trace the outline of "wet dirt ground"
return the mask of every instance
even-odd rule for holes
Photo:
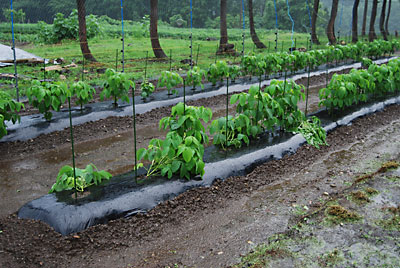
[[[0,267],[107,267],[217,267],[225,267],[240,262],[239,257],[277,233],[284,233],[297,219],[293,211],[296,205],[302,206],[306,204],[311,207],[323,199],[347,189],[348,183],[357,174],[363,173],[368,164],[389,159],[398,159],[397,154],[399,135],[398,131],[400,110],[399,106],[391,106],[383,112],[358,120],[351,126],[342,127],[328,135],[329,146],[319,151],[305,145],[294,155],[262,165],[246,176],[230,178],[211,187],[192,190],[172,200],[160,205],[145,215],[137,215],[130,218],[113,221],[106,225],[96,226],[75,235],[62,237],[46,225],[38,222],[17,219],[14,213],[21,205],[46,193],[53,183],[60,167],[71,163],[71,157],[69,130],[52,133],[24,142],[0,143],[0,150],[4,155],[0,162],[0,201]],[[113,117],[75,127],[77,161],[79,168],[91,163],[118,175],[133,169],[133,142],[132,119],[128,117],[117,118]],[[147,146],[149,139],[162,137],[163,133],[158,130],[158,120],[170,113],[170,107],[163,107],[138,116],[138,148]],[[226,96],[220,96],[189,103],[189,105],[201,105],[212,108],[214,117],[224,116]],[[325,75],[312,79],[309,101],[309,113],[318,109],[318,88],[325,86]],[[302,102],[298,106],[304,111],[306,103]]]
[[[295,224],[298,216],[295,212],[298,206],[303,207],[318,208],[323,201],[346,193],[357,176],[375,170],[383,163],[392,159],[399,160],[400,106],[390,106],[383,111],[357,120],[351,125],[338,128],[328,135],[328,142],[330,146],[317,150],[307,145],[300,148],[295,154],[261,165],[248,175],[230,178],[225,181],[216,183],[211,187],[192,190],[158,206],[145,215],[140,214],[126,219],[118,219],[107,224],[92,227],[85,231],[73,235],[62,237],[46,225],[35,221],[19,220],[14,214],[0,219],[0,267],[202,267],[226,267],[239,262],[241,254],[245,254],[254,249],[255,245],[266,242],[269,238],[278,233],[284,233]],[[353,229],[353,240],[359,244],[348,261],[351,263],[364,260],[363,241]],[[381,184],[372,186],[382,193],[391,192],[380,199],[398,196],[398,186]],[[320,238],[325,234],[327,245],[340,235],[334,232],[342,230],[338,226],[320,230],[318,234]],[[398,244],[383,241],[383,245],[387,245],[388,253],[398,261]],[[289,258],[279,264],[283,267],[292,267]],[[326,252],[331,252],[338,242],[325,247]],[[307,250],[296,250],[306,255]],[[328,256],[321,249],[321,256]],[[393,204],[399,199],[390,199]],[[314,262],[314,266],[325,266]],[[379,196],[376,202],[379,206]],[[384,259],[378,256],[374,259]]]
[[[0,151],[4,153],[4,157],[0,161],[0,200],[9,200],[0,204],[0,215],[5,216],[18,210],[22,205],[47,193],[55,181],[58,171],[63,165],[72,165],[70,135],[69,129],[66,129],[37,137],[28,141],[0,142]],[[115,175],[131,171],[134,165],[133,119],[129,117],[110,117],[108,118],[74,127],[75,150],[77,167],[83,168],[90,163]],[[158,122],[161,118],[169,115],[171,107],[163,107],[151,111],[137,116],[137,149],[146,147],[151,139],[164,137],[165,133],[158,130]],[[225,115],[226,97],[222,95],[211,98],[202,99],[195,101],[189,101],[187,105],[196,105],[212,108],[214,119]],[[325,82],[325,76],[312,78],[312,85],[309,90],[308,112],[316,111],[318,107],[318,91]],[[305,112],[305,101],[301,101],[298,108]],[[234,114],[234,107],[230,106],[229,113]],[[303,84],[307,81],[299,81]]]

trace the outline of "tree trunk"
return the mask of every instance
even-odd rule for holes
[[[332,0],[332,5],[331,14],[326,31],[329,42],[331,45],[335,45],[336,43],[336,39],[334,31],[334,26],[338,8],[339,0]]]
[[[385,16],[387,0],[383,0],[382,4],[380,20],[379,25],[380,31],[383,36],[384,40],[388,40],[386,32],[384,27],[385,25]]]
[[[218,52],[221,53],[225,53],[227,49],[228,45],[228,41],[227,24],[227,0],[220,0],[220,46]]]
[[[390,15],[391,7],[392,0],[389,0],[388,9],[388,13],[386,18],[385,27],[385,31],[387,36],[389,36],[388,26],[389,20]]]
[[[317,17],[319,8],[319,4],[320,0],[314,0],[313,10],[312,15],[312,26],[311,33],[312,43],[319,45],[320,43],[318,39],[318,37],[316,33],[316,29]]]
[[[375,39],[377,38],[375,31],[375,23],[377,11],[378,0],[373,0],[373,4],[371,14],[370,24],[369,35],[369,41],[371,42]]]
[[[355,43],[358,41],[358,8],[360,0],[355,0],[354,3],[352,13],[353,17],[352,22],[352,42]]]
[[[365,2],[364,1],[364,6],[363,21],[361,34],[362,36],[366,36],[366,24],[367,18],[368,2],[370,0],[364,0]]]
[[[150,15],[150,35],[151,43],[154,54],[156,58],[165,58],[167,57],[160,45],[158,35],[158,26],[157,28],[158,20],[158,0],[150,0],[150,6],[151,10]]]
[[[253,2],[252,0],[248,0],[249,16],[250,32],[252,40],[256,46],[257,48],[262,49],[266,48],[266,47],[259,39],[255,30],[253,12]]]
[[[78,13],[79,33],[79,37],[80,47],[85,60],[92,61],[96,61],[89,48],[87,40],[86,22],[85,13],[86,13],[85,8],[85,0],[76,0]]]

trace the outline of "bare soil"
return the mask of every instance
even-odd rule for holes
[[[317,204],[326,191],[329,196],[345,190],[345,180],[333,181],[337,176],[362,174],[365,170],[357,170],[355,166],[377,159],[385,159],[398,154],[398,146],[400,106],[390,106],[383,111],[357,120],[349,126],[340,127],[327,135],[329,146],[318,150],[307,145],[303,146],[294,154],[259,166],[246,176],[231,177],[224,181],[218,181],[211,187],[190,190],[170,201],[161,204],[147,213],[112,221],[107,224],[95,226],[79,233],[63,237],[42,222],[18,219],[14,212],[24,203],[45,194],[51,186],[60,167],[70,163],[70,143],[68,130],[52,133],[24,142],[0,143],[0,151],[4,153],[0,163],[0,200],[0,267],[175,267],[226,267],[239,262],[240,255],[244,254],[273,234],[283,232],[293,223],[292,210],[293,204]],[[116,175],[132,169],[133,149],[132,119],[114,117],[74,127],[78,167],[92,163]],[[149,140],[164,135],[157,128],[158,119],[170,113],[170,107],[164,107],[138,116],[138,145],[144,147]],[[212,108],[217,117],[223,115],[225,95],[189,103]],[[310,105],[314,111],[317,107],[317,88],[326,81],[321,77],[314,84]]]

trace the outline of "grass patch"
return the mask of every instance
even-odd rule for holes
[[[352,201],[358,204],[364,204],[370,202],[370,200],[368,196],[365,192],[359,191],[354,191],[350,193],[350,197]]]
[[[335,249],[331,252],[329,252],[323,255],[319,260],[319,264],[323,267],[332,267],[344,261],[344,256],[343,252],[337,249]]]
[[[233,266],[237,268],[242,267],[246,267],[259,268],[264,267],[268,265],[269,261],[276,258],[280,258],[292,256],[292,253],[288,250],[287,245],[287,238],[283,236],[273,236],[277,240],[272,241],[267,244],[263,244],[256,247],[247,255],[244,257],[242,257],[240,264]]]
[[[358,213],[352,212],[343,207],[339,205],[331,205],[326,208],[325,213],[325,219],[328,223],[337,224],[348,222],[354,222],[360,220],[361,218],[362,217],[357,214]]]
[[[399,163],[398,163],[395,161],[390,161],[383,163],[378,170],[372,173],[366,174],[359,177],[355,180],[354,184],[357,184],[362,183],[372,178],[376,175],[380,173],[383,173],[389,170],[397,169],[399,167]]]
[[[365,193],[369,196],[367,197],[371,197],[377,195],[379,193],[378,190],[375,189],[370,187],[368,187],[364,189]]]

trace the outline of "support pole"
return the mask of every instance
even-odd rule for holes
[[[11,17],[12,35],[12,46],[13,54],[14,70],[14,74],[16,93],[18,103],[19,101],[19,96],[18,77],[17,69],[16,52],[15,45],[14,26],[13,1],[11,0],[10,1]],[[44,60],[45,62],[45,59]]]
[[[278,50],[278,15],[277,11],[276,0],[274,0],[275,17],[275,52],[279,51]]]
[[[137,184],[137,144],[136,127],[136,118],[135,101],[135,97],[134,92],[135,88],[132,88],[132,99],[133,115],[133,119],[134,137],[134,143],[135,161],[135,181]]]
[[[121,37],[122,45],[122,50],[121,48],[122,58],[121,62],[122,64],[122,72],[124,72],[124,67],[125,69],[124,62],[125,64],[124,59],[125,59],[124,50],[124,42],[125,44],[124,35],[124,27],[123,10],[123,0],[121,0],[121,24],[122,30],[121,28],[122,32],[121,31],[122,35],[122,39]]]
[[[192,70],[193,68],[193,11],[192,0],[190,0],[190,25],[191,29],[190,38],[190,64]]]
[[[227,77],[226,96],[226,151],[228,147],[228,123],[229,107],[229,99],[228,101],[229,97],[228,98],[229,94],[229,77]]]
[[[71,105],[70,96],[68,96],[68,102],[69,114],[70,132],[71,143],[72,155],[73,168],[74,182],[75,200],[77,199],[77,195],[76,180],[76,171],[75,160],[74,145],[73,128],[72,122]]]
[[[243,24],[242,41],[242,57],[244,57],[245,51],[245,7],[244,0],[242,0],[242,16]]]

